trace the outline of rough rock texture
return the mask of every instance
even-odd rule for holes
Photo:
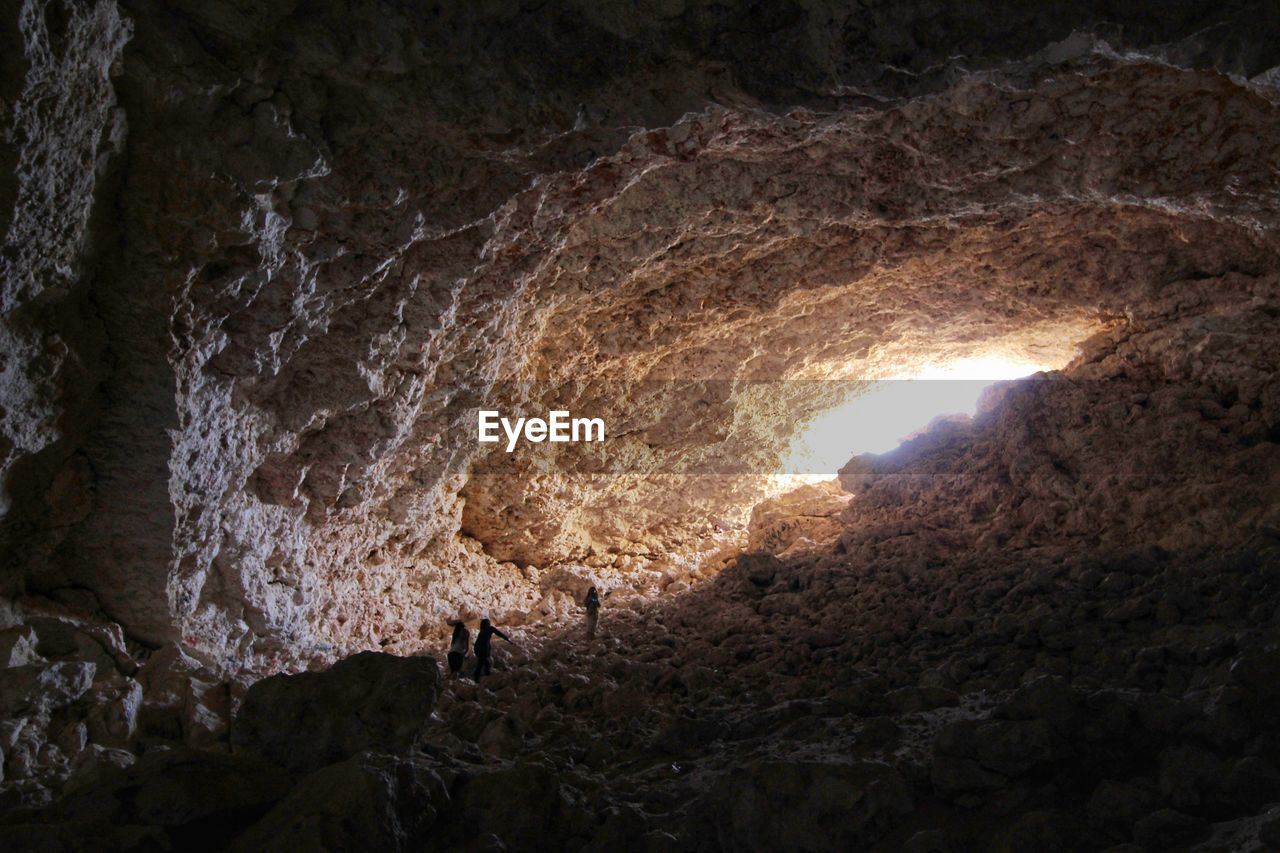
[[[766,552],[770,554],[783,554],[793,547],[798,549],[831,539],[843,529],[839,517],[848,504],[849,496],[835,480],[803,485],[778,496],[761,502],[753,508],[748,525],[747,549],[752,552]]]
[[[95,783],[69,794],[51,810],[38,815],[23,811],[9,812],[0,831],[8,850],[218,849],[248,824],[260,818],[290,787],[291,780],[287,773],[260,760],[205,751],[185,750],[155,750],[127,769],[108,768]]]
[[[430,848],[430,830],[449,803],[449,791],[429,762],[419,757],[398,758],[366,752],[349,760],[326,767],[307,777],[250,831],[237,839],[230,849],[249,851],[284,851],[335,849],[421,850]]]
[[[0,742],[4,757],[4,781],[9,797],[19,796],[36,803],[48,798],[49,789],[90,774],[101,764],[133,763],[132,749],[145,725],[143,690],[133,658],[138,649],[124,638],[118,625],[100,619],[72,605],[59,605],[40,598],[22,598],[4,618],[12,626],[0,631],[0,649],[5,667],[0,670]],[[154,695],[148,707],[156,709],[167,707],[164,697]]]
[[[403,721],[424,728],[416,750],[356,755],[300,779],[288,795],[256,766],[242,769],[252,786],[207,785],[202,815],[254,804],[238,824],[218,824],[234,849],[341,845],[363,836],[393,849],[614,849],[639,851],[803,848],[899,850],[1097,850],[1134,842],[1141,851],[1266,849],[1280,787],[1280,722],[1275,713],[1280,657],[1273,643],[1280,592],[1280,539],[1264,534],[1232,548],[1084,552],[1067,537],[1009,553],[957,552],[941,563],[934,554],[944,532],[921,529],[898,537],[915,545],[865,563],[836,553],[838,541],[787,560],[746,557],[688,595],[604,609],[601,638],[586,645],[577,634],[525,638],[529,648],[505,654],[483,688],[451,682],[434,711],[408,710]],[[83,812],[75,803],[114,802],[110,777],[45,812],[19,812],[0,820],[0,841],[61,838],[69,850],[100,814],[142,834],[141,813]],[[149,815],[150,830],[181,839],[192,818],[177,807]],[[150,770],[164,750],[145,757],[126,779],[153,778]],[[226,774],[248,757],[203,754]],[[103,832],[97,849],[128,848],[123,836]],[[272,737],[287,741],[296,725],[279,717]],[[357,686],[341,664],[324,677]]]
[[[440,681],[439,667],[433,659],[403,658],[368,651],[341,661],[328,671],[267,678],[250,687],[236,717],[232,743],[236,750],[261,755],[294,772],[318,769],[367,749],[403,751],[411,747],[433,708]]]
[[[968,549],[1030,548],[1045,540],[1074,539],[1084,548],[1122,548],[1150,544],[1176,551],[1206,543],[1231,544],[1263,530],[1280,531],[1280,459],[1275,452],[1280,433],[1280,355],[1267,339],[1276,327],[1280,278],[1228,275],[1185,286],[1156,322],[1135,320],[1086,344],[1087,354],[1066,370],[993,388],[974,422],[951,419],[882,456],[858,456],[840,471],[840,484],[860,497],[846,509],[846,520],[857,522],[841,546],[854,558],[892,551],[895,535],[923,522],[950,537],[950,547]]]
[[[579,562],[622,578],[669,552],[716,550],[716,520],[741,525],[796,422],[830,402],[821,382],[759,387],[742,380],[861,378],[991,348],[1061,359],[1107,315],[1159,323],[1143,306],[1189,278],[1263,274],[1273,261],[1275,106],[1264,74],[1274,49],[1242,38],[1270,8],[1187,7],[1152,30],[1086,7],[1042,17],[1001,4],[980,13],[785,5],[785,11],[678,4],[650,9],[468,7],[430,12],[413,4],[277,6],[261,12],[219,3],[66,5],[31,0],[11,35],[28,80],[10,111],[9,158],[36,163],[41,148],[103,150],[100,172],[40,170],[47,205],[79,217],[57,246],[8,260],[14,300],[40,289],[49,307],[31,322],[68,349],[22,387],[45,402],[6,407],[10,442],[10,586],[40,593],[72,585],[93,590],[105,612],[149,645],[182,640],[214,671],[260,670],[379,644],[414,649],[420,623],[462,611],[531,612],[539,594],[520,566]],[[482,453],[472,438],[475,405],[533,414],[553,402],[606,419],[615,439],[548,461],[537,454]],[[39,209],[20,192],[8,240],[29,248]],[[61,257],[71,284],[50,289],[35,256]],[[23,98],[79,122],[31,126]],[[38,369],[18,348],[6,377]],[[1121,45],[1159,45],[1165,65]],[[100,207],[103,223],[91,246],[83,235]],[[1109,17],[1098,37],[1071,31]],[[45,382],[56,366],[81,378]],[[45,423],[75,422],[62,439]],[[19,191],[36,179],[19,167]]]
[[[247,682],[377,648],[407,654],[439,641],[445,619],[490,614],[506,625],[568,619],[585,585],[600,586],[611,608],[661,620],[645,598],[694,592],[670,612],[712,614],[677,642],[635,641],[650,669],[613,676],[617,692],[558,676],[526,697],[619,722],[644,709],[640,683],[669,694],[676,710],[652,724],[653,749],[680,752],[723,737],[713,697],[731,666],[741,708],[813,698],[829,684],[808,667],[876,661],[876,713],[945,716],[965,695],[1012,689],[1034,668],[1065,677],[1097,665],[1110,681],[1078,690],[1213,688],[1225,660],[1248,651],[1270,619],[1267,538],[1277,529],[1278,83],[1275,4],[1243,2],[1035,4],[596,2],[458,4],[23,0],[0,12],[0,478],[0,653],[7,656],[0,727],[7,795],[28,801],[180,742],[225,749]],[[841,475],[855,499],[837,522],[831,501],[804,493],[751,509],[772,492],[772,467],[804,418],[833,404],[844,384],[992,351],[1065,366],[1068,370],[1010,388],[971,424],[945,424],[884,459],[854,461]],[[1276,761],[1266,712],[1243,691],[1250,736],[1210,744],[1236,787],[1206,793],[1176,770],[1211,766],[1179,736],[1144,744],[1125,771],[1123,838],[1169,845],[1257,799]],[[556,782],[531,813],[485,815],[484,786],[552,771],[523,759],[531,709],[501,723],[486,692],[446,725],[515,764],[462,783],[457,839],[482,824],[513,845],[546,828],[575,843],[628,839],[661,850],[666,830],[611,793],[601,827],[574,782]],[[895,771],[932,796],[985,797],[986,786],[1058,768],[1081,803],[1079,769],[1051,748],[1028,766],[1003,760],[1026,744],[997,725],[992,744],[946,739],[938,790],[925,786],[933,757]],[[533,416],[555,406],[607,420],[607,444],[507,453],[473,440],[477,406]],[[993,808],[1012,849],[1074,832],[1046,790]],[[1046,658],[997,660],[989,684],[962,691],[982,654],[965,643],[980,620],[983,641]],[[402,755],[342,769],[383,804]],[[599,765],[605,750],[569,726],[557,754]],[[825,728],[821,712],[792,707],[751,725]],[[700,586],[745,539],[773,554],[744,559],[703,593]],[[850,826],[889,832],[892,796]],[[1075,660],[1083,638],[1116,644],[1101,660]],[[1219,569],[1249,591],[1202,589]],[[1042,603],[1064,571],[1079,588]],[[732,636],[682,652],[701,630]],[[842,578],[810,596],[809,578]],[[921,622],[933,644],[910,645]],[[405,732],[422,721],[399,708]]]
[[[744,769],[740,774],[720,776],[699,805],[709,817],[714,827],[716,844],[723,849],[758,851],[786,849],[824,851],[865,849],[879,839],[896,819],[912,811],[913,804],[906,782],[891,767],[875,762],[845,763],[764,762]]]

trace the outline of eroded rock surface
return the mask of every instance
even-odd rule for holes
[[[433,707],[440,682],[439,669],[434,659],[409,658],[366,652],[341,661],[328,671],[267,678],[250,687],[236,717],[232,740],[235,750],[263,756],[292,771],[315,770],[368,749],[403,752],[413,745]]]
[[[258,759],[206,751],[178,749],[153,751],[129,768],[105,768],[94,782],[69,794],[50,810],[36,814],[20,811],[7,813],[0,831],[6,850],[34,850],[218,849],[248,825],[263,816],[289,789],[293,780],[282,770]]]
[[[1279,761],[1272,696],[1280,403],[1275,376],[1280,281],[1276,13],[1273,3],[1089,4],[777,3],[362,4],[21,0],[0,18],[0,390],[0,657],[0,732],[6,804],[103,795],[115,774],[165,774],[178,744],[205,746],[220,780],[250,771],[216,751],[250,746],[289,771],[243,802],[229,780],[206,811],[100,812],[123,828],[103,845],[176,844],[223,815],[247,825],[275,809],[239,843],[359,832],[393,847],[438,842],[684,850],[770,842],[1038,848],[1135,842],[1157,850],[1228,831],[1263,839]],[[1066,368],[997,390],[974,420],[942,422],[888,456],[853,460],[834,489],[771,497],[773,467],[801,422],[835,403],[844,385],[992,350]],[[448,618],[488,616],[525,628],[518,663],[483,689],[450,687],[433,722],[435,664],[356,656],[321,674],[248,684],[378,649],[405,655],[438,645]],[[609,423],[608,443],[507,452],[472,440],[477,406],[531,416],[559,406]],[[590,648],[562,630],[589,584],[606,593],[606,637]],[[786,803],[796,834],[741,836],[740,799]],[[13,846],[36,842],[57,811],[8,820]],[[341,788],[358,790],[370,822],[353,825]],[[786,783],[838,792],[806,803]],[[74,847],[93,821],[53,834]]]
[[[309,774],[254,827],[236,840],[230,849],[249,851],[282,851],[343,849],[432,850],[432,828],[450,804],[449,791],[429,761],[419,757],[394,757],[382,754],[364,753]]]
[[[799,549],[832,539],[844,529],[839,517],[848,505],[849,495],[836,481],[804,485],[771,499],[763,501],[753,508],[749,522],[747,547],[749,551],[782,554],[793,548]]]
[[[797,423],[833,402],[820,379],[862,379],[991,348],[1059,362],[1107,316],[1156,329],[1194,293],[1210,315],[1247,285],[1210,293],[1203,281],[1264,276],[1273,269],[1276,126],[1268,47],[1244,37],[1275,13],[1265,5],[1207,4],[1087,30],[1106,16],[1084,5],[1043,17],[1001,3],[980,12],[814,5],[766,15],[755,7],[455,7],[432,14],[414,4],[245,8],[216,3],[69,4],[29,0],[6,25],[15,79],[5,156],[16,164],[6,286],[12,288],[10,386],[32,403],[7,405],[9,589],[89,589],[110,617],[149,646],[178,642],[223,676],[324,662],[366,647],[413,650],[451,614],[536,612],[541,592],[525,570],[576,562],[620,584],[673,553],[713,553],[739,533]],[[479,404],[525,415],[556,405],[606,419],[614,438],[604,446],[507,455],[472,440]],[[48,248],[28,231],[54,208],[71,223]]]
[[[1265,535],[1229,549],[1082,553],[1067,540],[1014,550],[1013,560],[979,550],[939,564],[932,555],[939,535],[921,530],[906,536],[917,544],[867,564],[812,551],[785,561],[746,557],[707,585],[668,601],[604,608],[602,636],[588,645],[575,631],[553,639],[527,633],[519,648],[501,652],[497,670],[479,689],[463,681],[447,684],[434,714],[403,707],[401,721],[421,729],[416,746],[340,760],[297,781],[253,827],[247,818],[235,843],[244,849],[366,836],[396,849],[554,845],[567,849],[706,850],[804,845],[812,849],[1016,849],[1034,841],[1051,849],[1101,849],[1130,842],[1148,850],[1187,849],[1220,836],[1237,838],[1239,849],[1263,849],[1269,811],[1280,794],[1280,742],[1269,685],[1276,683],[1275,623],[1280,541]],[[51,812],[11,815],[0,837],[20,839],[79,802],[100,802],[115,782],[72,795]],[[353,688],[366,685],[341,664],[323,676]],[[208,814],[242,801],[211,787]],[[186,824],[178,813],[153,821],[164,833]],[[282,718],[274,736],[287,741],[295,728]]]

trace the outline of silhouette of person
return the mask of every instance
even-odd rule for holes
[[[595,637],[601,603],[596,587],[592,586],[587,593],[585,601],[586,615],[586,638],[589,640]]]
[[[510,638],[498,629],[492,626],[489,619],[481,619],[481,624],[474,643],[474,648],[476,656],[476,664],[474,674],[474,680],[478,682],[483,675],[490,674],[492,670],[491,647],[491,638],[495,635],[510,642]]]
[[[447,656],[451,679],[455,679],[461,671],[469,648],[470,634],[464,623],[460,620],[454,623],[451,644]]]

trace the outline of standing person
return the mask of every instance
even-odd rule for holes
[[[591,586],[588,592],[585,600],[586,616],[586,637],[589,641],[595,637],[601,603],[597,590],[595,586]]]
[[[483,618],[474,643],[474,648],[476,656],[476,665],[474,673],[474,679],[477,683],[483,675],[490,674],[492,670],[491,649],[491,638],[495,635],[510,642],[510,638],[498,629],[492,626],[489,619]]]
[[[468,651],[470,636],[464,622],[459,619],[454,625],[451,643],[447,656],[450,673],[450,679],[456,679],[462,669],[463,663]]]

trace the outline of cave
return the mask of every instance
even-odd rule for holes
[[[1012,0],[458,0],[12,0],[0,9],[0,831],[4,850],[1123,851],[1280,850],[1280,40],[1280,7],[1268,0],[1025,3]],[[460,623],[478,640],[481,619],[501,630],[455,674],[447,656]]]

